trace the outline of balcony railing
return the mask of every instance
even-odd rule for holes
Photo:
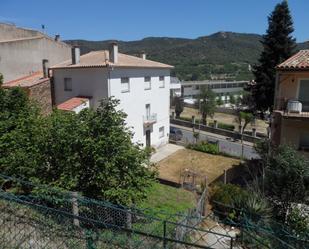
[[[309,102],[305,101],[300,101],[302,104],[302,111],[300,112],[289,112],[288,109],[288,103],[289,99],[285,98],[277,98],[275,104],[274,112],[280,112],[283,116],[292,117],[309,117]]]
[[[143,121],[144,125],[149,125],[157,122],[157,115],[158,114],[154,113],[149,115],[143,116]]]

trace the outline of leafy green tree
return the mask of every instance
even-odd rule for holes
[[[217,107],[218,106],[220,106],[224,104],[223,99],[222,101],[221,96],[219,96],[216,100]]]
[[[176,118],[180,119],[178,118],[180,118],[180,114],[183,112],[184,108],[184,102],[182,97],[176,96],[175,99],[175,110]]]
[[[149,153],[131,142],[132,134],[126,126],[125,121],[126,114],[115,109],[119,102],[113,99],[104,99],[97,110],[88,109],[78,114],[67,112],[55,111],[49,116],[42,116],[37,108],[30,103],[24,91],[20,88],[4,89],[0,88],[0,173],[15,176],[40,183],[48,184],[72,191],[78,191],[86,196],[105,199],[113,202],[127,205],[138,202],[146,197],[146,190],[153,182],[156,172],[149,167]]]
[[[216,106],[217,106],[216,99],[216,94],[210,89],[206,87],[201,87],[200,89],[200,93],[198,97],[198,103],[197,101],[199,112],[200,112],[202,116],[202,120],[201,118],[203,124],[206,125],[207,116],[211,116],[212,117],[214,115]]]
[[[263,49],[258,64],[253,67],[253,72],[256,84],[252,86],[251,90],[254,100],[256,109],[263,112],[273,107],[275,86],[275,67],[282,62],[291,56],[296,46],[295,40],[292,36],[293,30],[294,32],[292,17],[291,17],[287,1],[277,4],[274,10],[268,18],[269,26],[266,33],[263,37],[262,43]]]
[[[285,220],[287,214],[291,207],[292,203],[303,203],[309,200],[309,172],[308,161],[305,157],[301,155],[293,148],[287,145],[282,145],[275,149],[272,149],[270,153],[264,155],[268,157],[265,161],[265,188],[269,197],[271,198],[278,209],[278,214]]]
[[[132,134],[125,124],[125,120],[126,114],[121,111],[115,110],[120,101],[113,99],[104,99],[97,110],[87,109],[77,115],[73,113],[54,112],[47,120],[46,128],[47,132],[42,142],[42,146],[45,163],[39,174],[47,184],[51,182],[58,187],[81,192],[87,196],[97,198],[102,198],[116,203],[129,205],[138,202],[146,197],[146,190],[153,183],[155,172],[148,167],[144,167],[149,165],[149,154],[138,145],[135,145],[131,142]]]
[[[254,120],[254,115],[252,113],[241,111],[239,111],[237,116],[236,119],[236,120],[240,127],[242,127],[241,131],[240,129],[239,132],[242,133],[243,133],[248,124]]]
[[[4,89],[1,87],[2,81],[2,77],[0,77],[0,156],[0,172],[12,175],[17,175],[21,177],[29,178],[35,174],[36,170],[40,165],[42,161],[42,157],[38,147],[40,134],[40,127],[41,121],[39,111],[35,106],[30,103],[26,94],[21,88],[17,88]]]

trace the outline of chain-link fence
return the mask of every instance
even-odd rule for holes
[[[187,214],[170,214],[162,212],[158,215],[154,214],[153,210],[141,209],[117,205],[80,196],[75,193],[61,191],[53,188],[34,184],[10,177],[0,175],[0,249],[7,249],[94,249],[117,248],[206,248],[210,249],[251,248],[291,249],[302,248],[309,248],[306,240],[302,240],[292,236],[283,229],[269,228],[269,223],[255,223],[243,213],[230,218],[231,210],[221,209],[217,212],[209,214],[205,217],[204,212],[206,196],[206,190],[202,195],[196,209],[192,210]],[[159,218],[164,214],[165,219]]]
[[[36,249],[43,248],[54,249],[62,248],[67,249],[72,248],[76,249],[131,248],[209,248],[206,244],[196,243],[192,235],[177,239],[175,235],[177,227],[185,226],[192,231],[198,231],[197,227],[181,224],[175,221],[184,219],[185,215],[181,214],[172,215],[164,212],[165,219],[158,218],[152,210],[143,210],[132,207],[126,207],[83,197],[71,192],[66,192],[40,185],[36,185],[10,177],[0,175],[0,182],[2,186],[0,192],[0,249],[7,249],[19,248],[24,249]],[[162,211],[159,216],[162,217]]]

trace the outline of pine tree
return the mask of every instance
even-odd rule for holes
[[[292,18],[289,9],[287,1],[286,0],[276,5],[274,10],[268,18],[269,26],[262,40],[263,49],[258,64],[254,66],[253,71],[255,77],[256,85],[252,86],[251,90],[255,105],[256,110],[264,112],[269,109],[272,110],[274,99],[276,72],[275,67],[279,64],[284,61],[292,55],[296,46],[295,40],[292,36],[293,31],[294,31]]]

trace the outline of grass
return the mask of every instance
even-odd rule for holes
[[[190,192],[183,189],[179,189],[161,184],[156,182],[148,191],[148,197],[144,202],[139,205],[139,208],[146,209],[151,209],[151,212],[156,213],[161,218],[167,217],[163,213],[173,214],[186,212],[189,209],[195,207],[196,201],[194,194]]]
[[[210,184],[223,174],[223,171],[238,165],[240,164],[240,160],[235,158],[227,157],[220,155],[213,155],[197,151],[186,149],[182,149],[184,150],[180,150],[168,157],[158,163],[159,174],[161,178],[173,181],[179,183],[181,179],[180,175],[183,170],[188,169],[195,172],[200,176],[196,181],[202,181],[207,177],[207,184]]]

